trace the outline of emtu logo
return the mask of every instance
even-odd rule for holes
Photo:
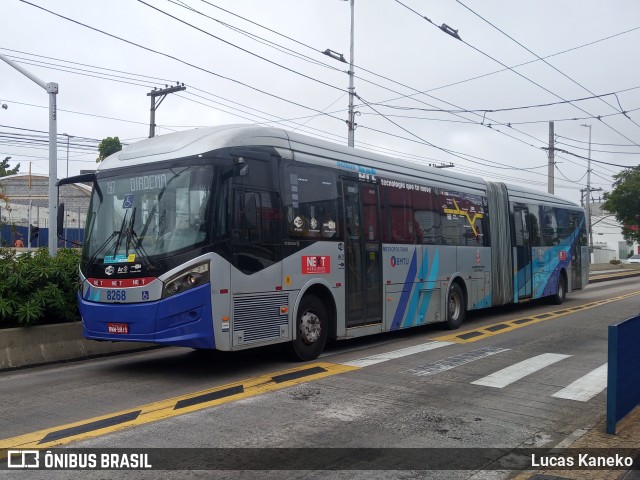
[[[408,258],[392,256],[390,259],[390,264],[392,268],[396,268],[398,266],[402,266],[409,265],[410,261]]]

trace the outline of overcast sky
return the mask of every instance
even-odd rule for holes
[[[557,153],[556,194],[577,202],[586,184],[587,160],[589,130],[580,124],[592,124],[592,186],[608,191],[619,165],[636,166],[640,158],[640,3],[636,0],[539,0],[534,2],[457,0],[355,0],[355,38],[354,61],[357,120],[355,147],[393,155],[400,162],[454,163],[456,171],[477,174],[487,179],[524,183],[546,192],[549,121],[555,120],[556,146],[579,156]],[[186,91],[168,96],[157,110],[158,135],[195,127],[235,123],[264,123],[347,144],[348,66],[321,53],[327,48],[340,53],[349,61],[350,1],[336,0],[33,0],[2,0],[1,52],[43,80],[58,83],[58,177],[66,176],[66,133],[74,137],[69,140],[69,175],[95,167],[98,141],[115,135],[128,144],[149,136],[150,90],[180,81],[187,86]],[[34,173],[48,173],[48,101],[46,91],[5,63],[0,61],[0,103],[9,107],[0,109],[0,158],[11,156],[26,174],[30,160]]]

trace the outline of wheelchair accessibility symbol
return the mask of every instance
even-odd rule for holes
[[[122,208],[127,209],[131,208],[133,205],[134,199],[134,195],[132,194],[128,194],[126,195],[125,195]]]

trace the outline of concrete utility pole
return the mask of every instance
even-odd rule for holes
[[[63,133],[62,135],[67,137],[67,141],[66,158],[66,176],[68,179],[69,175],[69,142],[70,138],[72,138],[74,137],[66,133]]]
[[[172,87],[168,87],[159,90],[155,88],[149,93],[146,95],[151,97],[150,122],[149,138],[153,138],[155,135],[155,112],[166,96],[167,94],[185,90],[184,82],[181,86],[177,81],[177,85]],[[156,100],[156,97],[162,97],[158,100]]]
[[[587,218],[587,229],[589,237],[589,250],[591,255],[593,245],[593,238],[591,220],[591,203],[590,199],[591,195],[591,184],[590,180],[591,176],[591,130],[592,126],[589,124],[582,124],[581,126],[589,128],[589,144],[588,155],[587,178],[586,208]]]
[[[53,82],[46,83],[28,71],[5,56],[0,53],[0,59],[4,61],[41,87],[46,90],[49,95],[49,181],[48,185],[49,203],[49,231],[48,246],[50,256],[55,256],[57,252],[57,206],[58,202],[56,185],[57,179],[57,102],[58,84]]]
[[[554,168],[555,164],[554,155],[554,123],[552,120],[549,124],[549,136],[548,159],[548,193],[554,194]]]

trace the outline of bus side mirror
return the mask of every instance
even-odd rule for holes
[[[60,203],[58,207],[57,218],[57,234],[58,238],[62,239],[63,237],[64,220],[65,210],[65,205],[64,203]]]

